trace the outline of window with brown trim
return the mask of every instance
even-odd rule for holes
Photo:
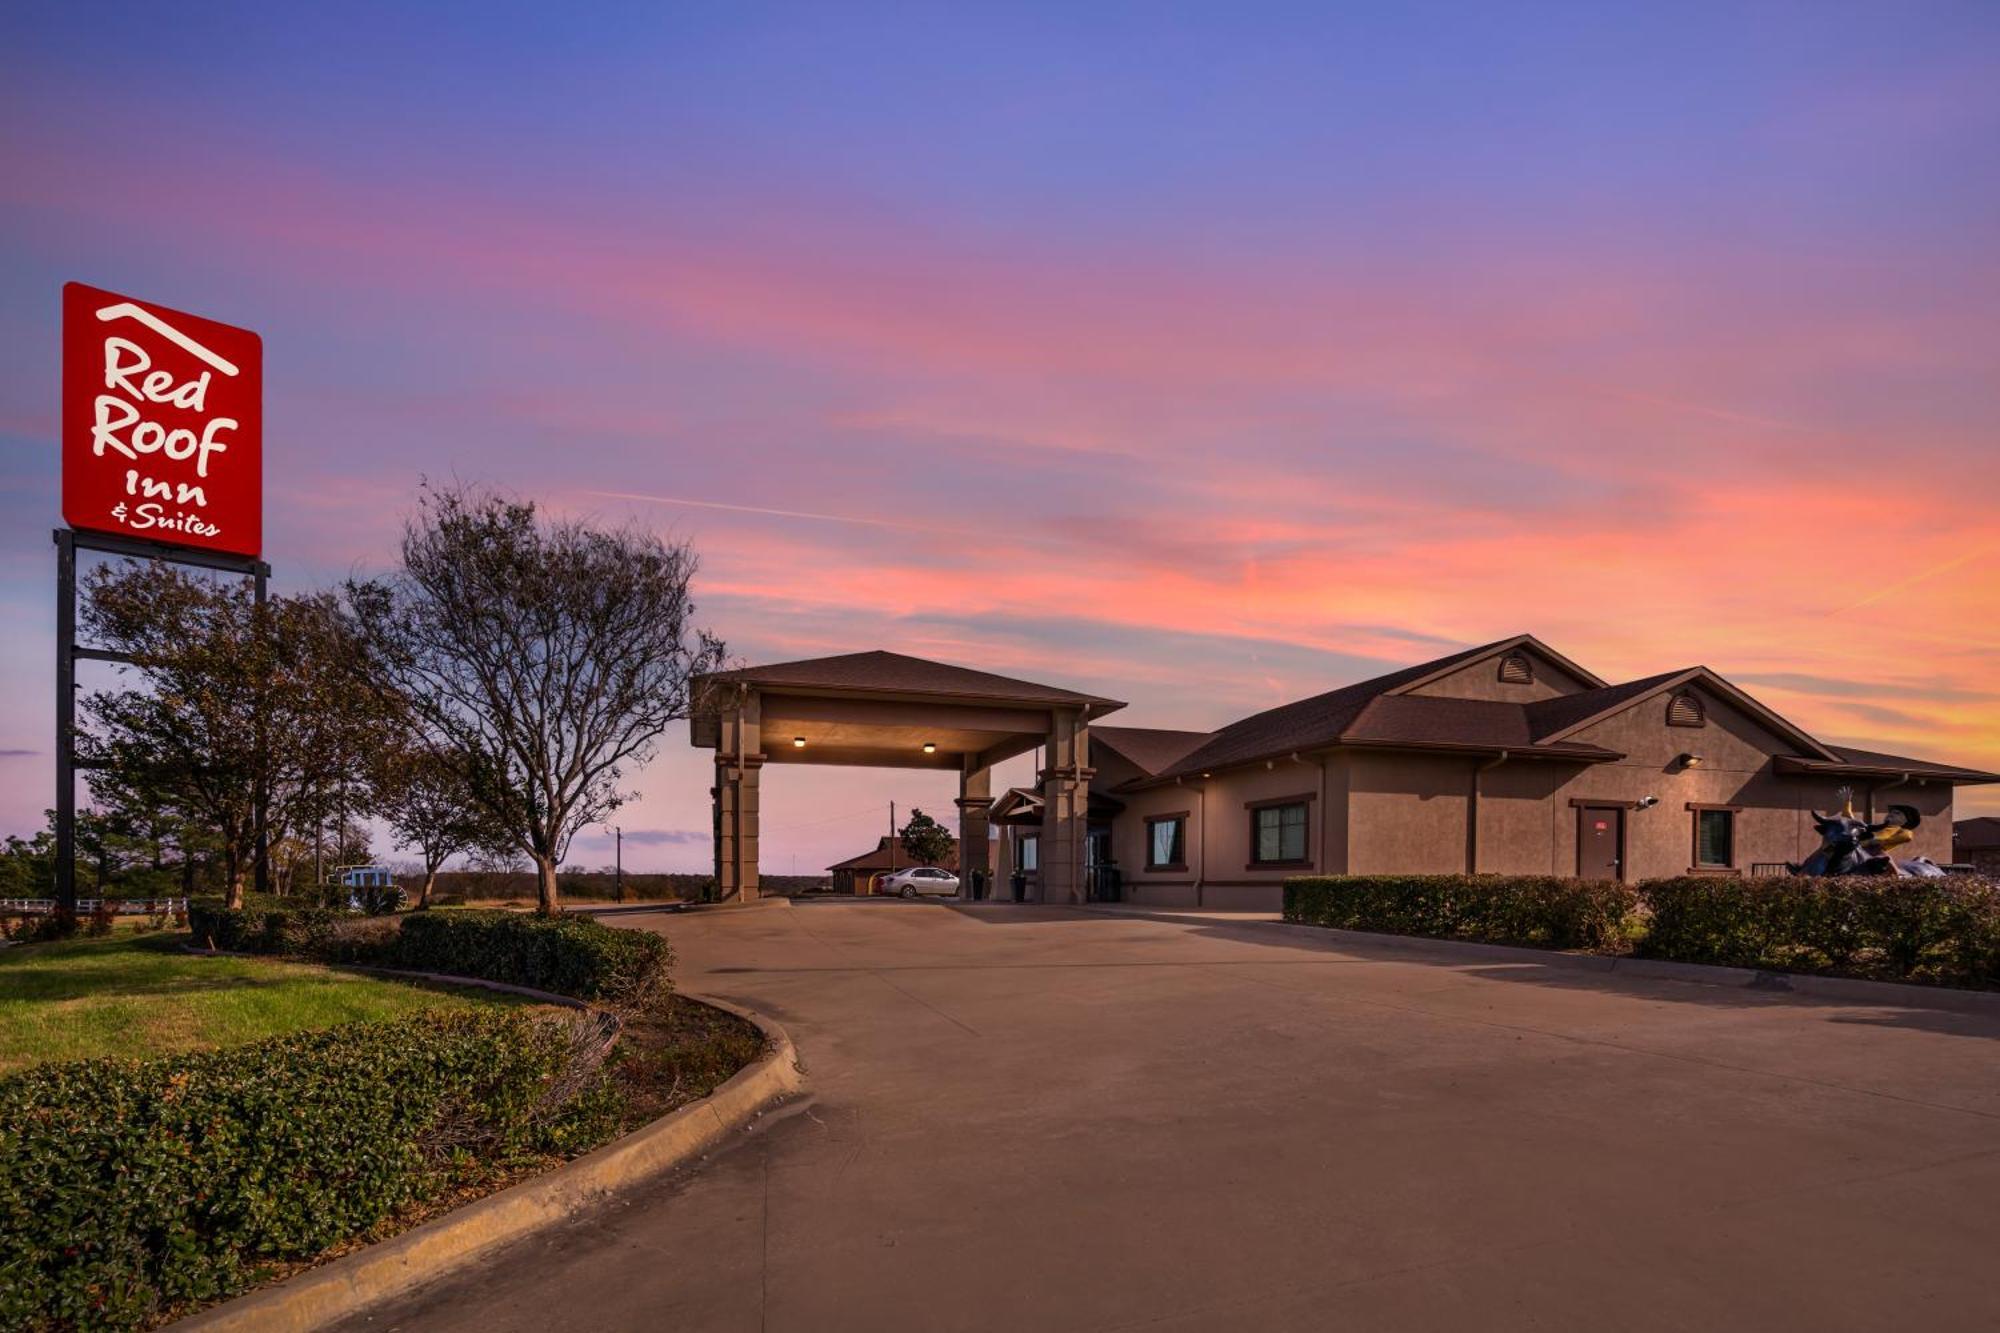
[[[1534,678],[1532,662],[1525,654],[1510,653],[1503,656],[1499,665],[1498,679],[1503,683],[1518,684],[1532,683]]]
[[[1308,804],[1300,800],[1258,805],[1250,808],[1252,865],[1304,865],[1309,861]]]
[[[1146,831],[1146,869],[1151,870],[1181,870],[1186,868],[1186,850],[1185,846],[1187,817],[1186,811],[1171,814],[1148,817],[1145,821]]]
[[[1725,809],[1695,809],[1693,813],[1693,866],[1698,869],[1734,869],[1734,811]]]
[[[1705,726],[1705,710],[1699,697],[1690,692],[1683,692],[1673,695],[1667,710],[1667,723],[1671,726],[1695,728]]]

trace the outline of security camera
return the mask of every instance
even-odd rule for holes
[[[1656,796],[1646,796],[1638,800],[1636,808],[1643,809],[1651,808],[1659,803],[1659,798]]]

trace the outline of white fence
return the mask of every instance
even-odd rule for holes
[[[117,915],[157,915],[164,912],[185,911],[187,899],[177,897],[146,899],[108,899],[81,898],[77,900],[77,912],[81,917],[97,912],[100,902],[108,902],[111,910]],[[45,914],[52,912],[56,906],[56,900],[51,898],[0,898],[0,913]]]

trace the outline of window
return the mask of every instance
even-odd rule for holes
[[[1019,868],[1024,871],[1032,872],[1038,870],[1039,835],[1025,835],[1020,839],[1019,852]]]
[[[1509,653],[1502,658],[1499,668],[1499,679],[1502,683],[1521,684],[1533,683],[1534,678],[1531,660],[1526,655],[1518,653]]]
[[[1667,709],[1667,722],[1669,726],[1690,727],[1701,727],[1705,725],[1705,711],[1700,699],[1691,692],[1682,692],[1673,696]]]
[[[1252,863],[1257,865],[1280,864],[1303,864],[1308,860],[1307,804],[1300,800],[1253,807],[1251,811],[1252,835]]]
[[[1186,813],[1169,814],[1146,819],[1147,851],[1147,869],[1185,869],[1185,849]]]
[[[1725,869],[1734,867],[1733,811],[1724,809],[1699,809],[1694,812],[1694,866],[1699,869]]]

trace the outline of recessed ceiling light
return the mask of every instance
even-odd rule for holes
[[[923,743],[922,749],[924,753],[929,754],[935,753],[937,748],[934,742],[927,742]]]
[[[804,748],[807,744],[806,739],[802,736],[795,736],[792,741],[794,748]]]

